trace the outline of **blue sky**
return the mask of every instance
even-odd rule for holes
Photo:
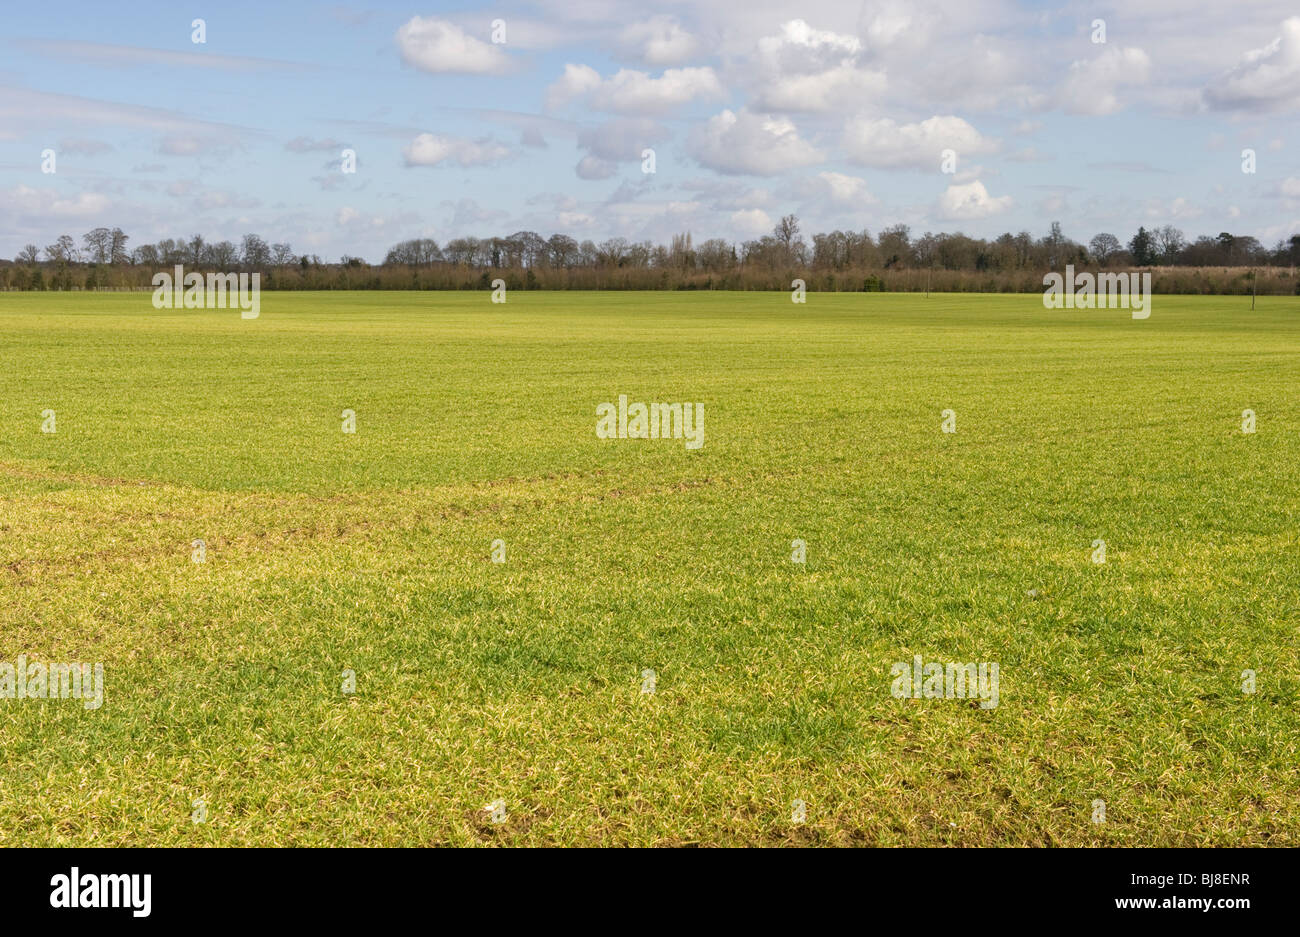
[[[1077,241],[1108,230],[1126,241],[1139,225],[1174,224],[1190,237],[1227,230],[1273,243],[1300,230],[1300,13],[1291,2],[1215,4],[1200,12],[1166,0],[1118,4],[804,0],[641,4],[616,0],[509,2],[480,7],[445,4],[201,3],[180,10],[174,3],[7,5],[0,29],[0,257],[100,225],[121,226],[136,244],[195,234],[236,241],[248,231],[332,261],[345,252],[377,262],[392,243],[414,237],[508,234],[525,229],[591,239],[752,238],[792,211],[809,231],[894,225],[986,236],[1025,229],[1040,236],[1054,219]],[[1244,148],[1255,150],[1256,173],[1241,172]],[[356,173],[342,172],[343,149],[357,153]],[[56,152],[55,173],[42,172],[42,150]],[[194,18],[205,20],[205,43],[192,42]],[[945,148],[956,154],[956,172],[942,172]],[[646,147],[655,150],[655,173],[642,171]]]

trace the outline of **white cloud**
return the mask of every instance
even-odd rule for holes
[[[608,161],[641,161],[643,149],[670,136],[667,128],[653,120],[642,118],[619,118],[580,130],[577,137],[579,146],[600,159]]]
[[[110,205],[107,197],[99,193],[82,192],[70,197],[60,195],[49,189],[35,189],[25,185],[19,185],[13,189],[0,191],[0,212],[28,218],[41,222],[51,217],[72,219],[93,217],[102,214]]]
[[[812,190],[826,201],[838,205],[870,205],[878,203],[878,199],[869,191],[865,180],[858,177],[831,171],[822,171],[812,178]]]
[[[491,140],[471,141],[423,132],[402,150],[407,166],[437,166],[451,161],[462,167],[469,167],[494,164],[512,154],[508,147]]]
[[[911,0],[870,0],[863,4],[861,16],[862,30],[867,37],[869,44],[875,48],[885,48],[899,43],[911,35],[928,33],[932,23],[932,16],[922,16],[919,20],[916,15],[922,7]]]
[[[61,139],[58,149],[60,154],[73,154],[93,156],[112,151],[114,147],[106,142],[84,138]]]
[[[1104,115],[1116,112],[1123,107],[1116,92],[1123,86],[1146,84],[1150,71],[1150,58],[1142,49],[1133,47],[1109,47],[1094,59],[1074,61],[1061,90],[1061,100],[1065,109],[1072,113],[1090,115]]]
[[[1178,196],[1171,202],[1167,213],[1169,217],[1175,220],[1192,219],[1198,217],[1203,213],[1201,209],[1190,202],[1186,197]]]
[[[743,109],[738,113],[726,109],[692,130],[688,145],[689,152],[703,165],[726,174],[743,174],[772,175],[820,161],[823,154],[798,136],[796,126],[788,119],[758,114]]]
[[[1204,97],[1213,108],[1269,110],[1300,105],[1300,16],[1292,16],[1282,23],[1281,34],[1266,46],[1246,53],[1235,67],[1226,73],[1217,84],[1205,89]]]
[[[1204,210],[1194,204],[1186,197],[1180,196],[1168,201],[1158,198],[1147,199],[1144,204],[1143,215],[1158,224],[1169,221],[1186,221],[1198,218],[1205,214]]]
[[[1276,186],[1276,195],[1281,198],[1288,209],[1293,210],[1300,206],[1300,177],[1287,177]]]
[[[1011,196],[991,197],[982,182],[977,180],[966,184],[950,185],[939,198],[934,208],[934,213],[937,218],[944,220],[971,220],[985,218],[1005,211],[1011,207],[1012,201]]]
[[[596,110],[628,114],[659,114],[698,99],[720,98],[725,90],[711,67],[693,67],[665,70],[660,78],[654,78],[644,71],[622,69],[608,79],[604,79],[590,66],[566,64],[563,75],[548,88],[547,101],[549,107],[555,108],[581,98]]]
[[[106,100],[79,97],[0,85],[0,125],[8,131],[21,128],[61,125],[83,129],[91,125],[105,125],[117,130],[125,127],[152,130],[167,133],[202,133],[233,141],[248,132],[245,128],[195,119],[184,113],[157,108],[122,104]]]
[[[299,136],[285,143],[285,149],[296,153],[323,152],[339,152],[348,144],[332,139],[317,140],[304,136]]]
[[[852,66],[840,66],[829,70],[813,74],[785,75],[772,79],[760,88],[756,102],[758,106],[772,110],[820,112],[844,107],[847,102],[876,99],[884,92],[886,85],[884,72],[862,70]]]
[[[852,65],[861,51],[861,42],[856,36],[815,29],[800,18],[784,23],[778,35],[764,37],[759,40],[757,58],[762,68],[770,73],[783,74],[813,74],[840,67]]]
[[[591,181],[607,179],[614,175],[617,169],[616,165],[611,161],[589,154],[581,159],[575,169],[577,176],[582,179]]]
[[[793,111],[823,111],[843,108],[851,102],[880,97],[887,83],[883,71],[862,69],[857,66],[857,58],[863,46],[856,36],[814,29],[800,18],[783,23],[780,34],[760,38],[755,62],[758,88],[754,103],[759,109]]]
[[[1000,174],[997,170],[987,168],[981,165],[974,165],[952,174],[951,177],[951,183],[963,183],[983,178],[985,176],[996,176]]]
[[[674,17],[660,15],[630,25],[620,34],[620,40],[626,50],[648,65],[657,66],[680,65],[703,52],[703,45],[699,39],[684,29]]]
[[[734,212],[730,217],[731,226],[742,236],[755,236],[770,233],[774,226],[770,216],[761,209],[748,209]]]
[[[440,73],[492,74],[506,71],[510,62],[501,47],[470,36],[457,26],[444,20],[415,16],[397,30],[396,41],[403,62],[427,72]]]
[[[1057,192],[1039,200],[1034,206],[1039,215],[1050,215],[1055,216],[1068,212],[1071,208],[1066,194]]]
[[[160,154],[175,156],[197,156],[227,152],[230,148],[228,143],[218,138],[185,133],[177,133],[165,136],[159,143],[157,150]]]
[[[706,200],[709,208],[714,211],[723,211],[730,212],[758,208],[772,207],[775,203],[772,192],[766,188],[749,186],[737,181],[725,180],[714,177],[686,180],[679,184],[677,188],[698,193],[700,198]]]
[[[598,72],[588,65],[565,64],[563,74],[547,89],[547,107],[556,108],[600,88],[602,80]]]
[[[459,233],[464,233],[480,226],[498,224],[508,217],[508,213],[502,210],[483,208],[475,199],[464,197],[456,201],[444,200],[440,206],[451,208],[452,212],[447,224],[450,229]]]
[[[220,68],[246,72],[273,69],[308,70],[311,66],[284,60],[222,55],[205,51],[190,52],[75,40],[30,39],[18,41],[27,47],[38,50],[42,55],[74,62],[116,66],[125,64],[134,66],[151,65],[170,67]]]
[[[960,160],[971,155],[994,152],[997,147],[995,142],[983,136],[965,120],[954,116],[935,116],[918,123],[901,125],[889,118],[875,119],[860,118],[850,121],[844,133],[844,145],[849,158],[859,164],[880,168],[940,169],[942,150],[953,149]]]

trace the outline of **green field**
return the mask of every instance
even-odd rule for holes
[[[1117,311],[1045,311],[1038,296],[811,294],[801,307],[783,293],[512,293],[504,306],[479,293],[270,293],[255,321],[231,311],[154,311],[148,294],[0,294],[0,661],[103,662],[104,706],[89,711],[77,700],[0,699],[0,845],[1300,845],[1300,554],[1300,298],[1157,297],[1148,321]],[[596,406],[619,398],[705,404],[705,442],[596,438]],[[998,662],[1000,703],[891,696],[892,663]],[[957,433],[941,433],[942,410],[955,410]],[[1245,408],[1257,413],[1258,432],[1241,432]],[[356,434],[342,432],[342,410],[356,411]],[[806,541],[806,563],[792,563],[792,540]],[[56,433],[42,433],[43,410],[56,411]],[[791,822],[793,801],[806,801],[806,823]],[[506,542],[506,562],[491,562],[493,540]],[[504,823],[483,808],[504,799]]]

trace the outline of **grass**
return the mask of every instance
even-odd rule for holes
[[[0,845],[1300,845],[1297,514],[1300,507],[1300,300],[1157,296],[1150,320],[1133,322],[1126,311],[1045,311],[1038,296],[813,294],[799,307],[785,294],[513,293],[503,307],[483,293],[267,293],[253,322],[232,311],[153,311],[147,294],[0,295],[0,661],[103,661],[106,702],[93,712],[72,700],[0,700]],[[1000,705],[991,711],[959,699],[893,699],[890,666],[917,654],[934,661],[1000,663]],[[596,439],[595,406],[618,399],[704,402],[706,443]],[[501,797],[508,819],[494,825],[483,807]],[[1258,413],[1258,433],[1240,432],[1244,408]],[[807,563],[790,562],[794,538],[807,541]],[[341,432],[342,409],[356,410],[357,433]],[[957,433],[939,431],[945,408],[957,412]],[[40,432],[44,409],[57,412],[57,433]],[[791,823],[793,800],[807,802],[807,823]],[[657,671],[655,693],[641,694],[643,669]],[[356,671],[357,693],[340,692],[345,668]],[[1256,693],[1241,692],[1244,669],[1257,671]],[[191,562],[192,540],[206,541],[206,562]],[[506,563],[489,559],[495,538],[506,541]],[[1105,565],[1090,560],[1096,538],[1107,542]],[[1106,823],[1092,823],[1093,800],[1106,800]]]

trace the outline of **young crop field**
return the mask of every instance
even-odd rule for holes
[[[1300,845],[1300,542],[1300,297],[1155,297],[1148,320],[1121,310],[1045,310],[1041,295],[810,294],[801,306],[786,293],[511,293],[503,305],[481,292],[262,293],[258,319],[228,309],[155,310],[147,293],[0,293],[0,661],[102,663],[102,699],[19,698],[0,685],[0,845]],[[618,414],[620,401],[693,405],[696,440],[598,435],[598,408]],[[958,664],[963,686],[929,680],[931,665]]]

